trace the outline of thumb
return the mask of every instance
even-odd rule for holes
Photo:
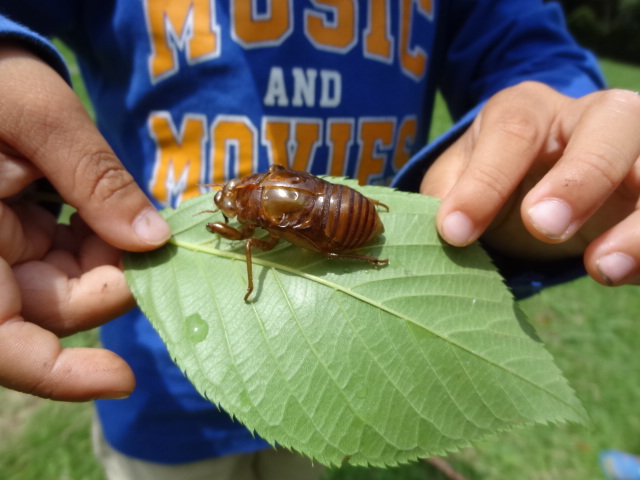
[[[123,250],[140,251],[152,249],[164,243],[170,237],[170,229],[112,151],[71,89],[53,69],[36,57],[22,50],[10,47],[0,50],[0,88],[3,93],[3,101],[0,107],[0,139],[37,167],[69,204],[76,208],[87,224],[108,243]]]
[[[469,152],[467,134],[465,133],[442,153],[427,170],[421,182],[420,193],[444,199],[462,175],[467,167],[469,162]]]

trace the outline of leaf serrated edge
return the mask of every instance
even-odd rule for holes
[[[350,288],[331,282],[327,281],[322,278],[291,267],[266,260],[260,257],[254,257],[252,262],[263,267],[287,272],[341,292],[367,304],[371,305],[402,321],[412,324],[426,331],[453,346],[514,377],[535,388],[545,392],[551,397],[575,413],[576,417],[582,419],[583,423],[588,421],[588,416],[579,403],[575,405],[566,401],[544,386],[535,383],[510,369],[487,358],[457,342],[434,331],[399,312],[354,291]],[[195,252],[209,254],[237,261],[246,262],[245,255],[226,250],[217,249],[213,247],[179,241],[172,237],[170,243],[180,248],[184,248]]]

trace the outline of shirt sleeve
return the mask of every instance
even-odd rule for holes
[[[4,42],[14,42],[22,45],[40,57],[59,73],[70,85],[71,83],[70,76],[64,60],[49,40],[38,34],[27,27],[8,18],[0,13],[0,39]]]
[[[554,2],[544,3],[540,0],[499,0],[483,1],[464,0],[447,3],[456,5],[445,12],[444,24],[448,26],[443,34],[446,51],[446,58],[440,79],[440,87],[454,119],[458,120],[470,110],[502,89],[529,80],[542,82],[569,96],[578,97],[604,87],[604,82],[595,57],[588,51],[578,45],[567,30],[561,8]]]
[[[438,34],[431,56],[431,68],[437,70],[435,77],[455,124],[449,131],[416,153],[397,175],[394,186],[404,190],[417,191],[424,172],[437,156],[465,131],[489,98],[499,91],[526,81],[540,81],[566,95],[576,98],[603,88],[604,81],[595,57],[587,50],[578,45],[567,30],[561,8],[555,3],[544,3],[540,0],[486,0],[459,0],[439,3],[441,11],[437,14]]]
[[[455,123],[450,130],[417,153],[398,174],[393,186],[407,191],[417,191],[424,173],[435,159],[465,131],[490,97],[501,90],[525,81],[540,81],[566,95],[576,98],[603,88],[604,81],[595,58],[591,53],[578,45],[567,30],[561,9],[557,4],[528,0],[492,1],[461,0],[440,3],[441,11],[437,19],[442,22],[436,46],[442,52],[434,52],[435,64],[431,68],[439,68],[439,86]],[[529,262],[507,256],[495,251],[490,251],[493,260],[517,298],[533,295],[545,287],[569,281],[586,273],[580,256],[559,262]]]

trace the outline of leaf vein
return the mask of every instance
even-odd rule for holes
[[[253,258],[253,263],[269,268],[285,271],[302,277],[332,289],[340,291],[361,301],[376,307],[394,317],[424,329],[433,335],[450,344],[465,351],[495,367],[504,371],[540,389],[545,390],[550,396],[554,397],[579,414],[576,407],[541,385],[533,383],[530,379],[472,350],[437,331],[433,330],[400,312],[381,303],[356,292],[351,288],[326,280],[321,277],[304,272],[297,268],[290,267],[270,261],[262,257],[257,256]],[[244,255],[216,249],[203,249],[198,245],[173,239],[170,241],[178,246],[187,249],[242,261],[246,261]]]

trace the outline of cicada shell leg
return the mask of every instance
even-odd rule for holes
[[[247,302],[249,297],[253,290],[252,256],[251,251],[254,247],[264,251],[272,250],[279,241],[279,238],[271,234],[267,240],[263,240],[254,238],[250,238],[246,241],[245,248],[248,282],[248,286],[247,291],[244,297],[244,301]]]
[[[206,227],[209,232],[219,235],[230,240],[242,240],[251,237],[255,229],[255,227],[248,225],[243,225],[241,231],[226,223],[227,220],[225,216],[225,223],[216,222],[206,224]]]
[[[370,202],[376,206],[379,206],[383,208],[388,212],[390,211],[389,207],[385,204],[374,199],[367,197],[366,197]]]

